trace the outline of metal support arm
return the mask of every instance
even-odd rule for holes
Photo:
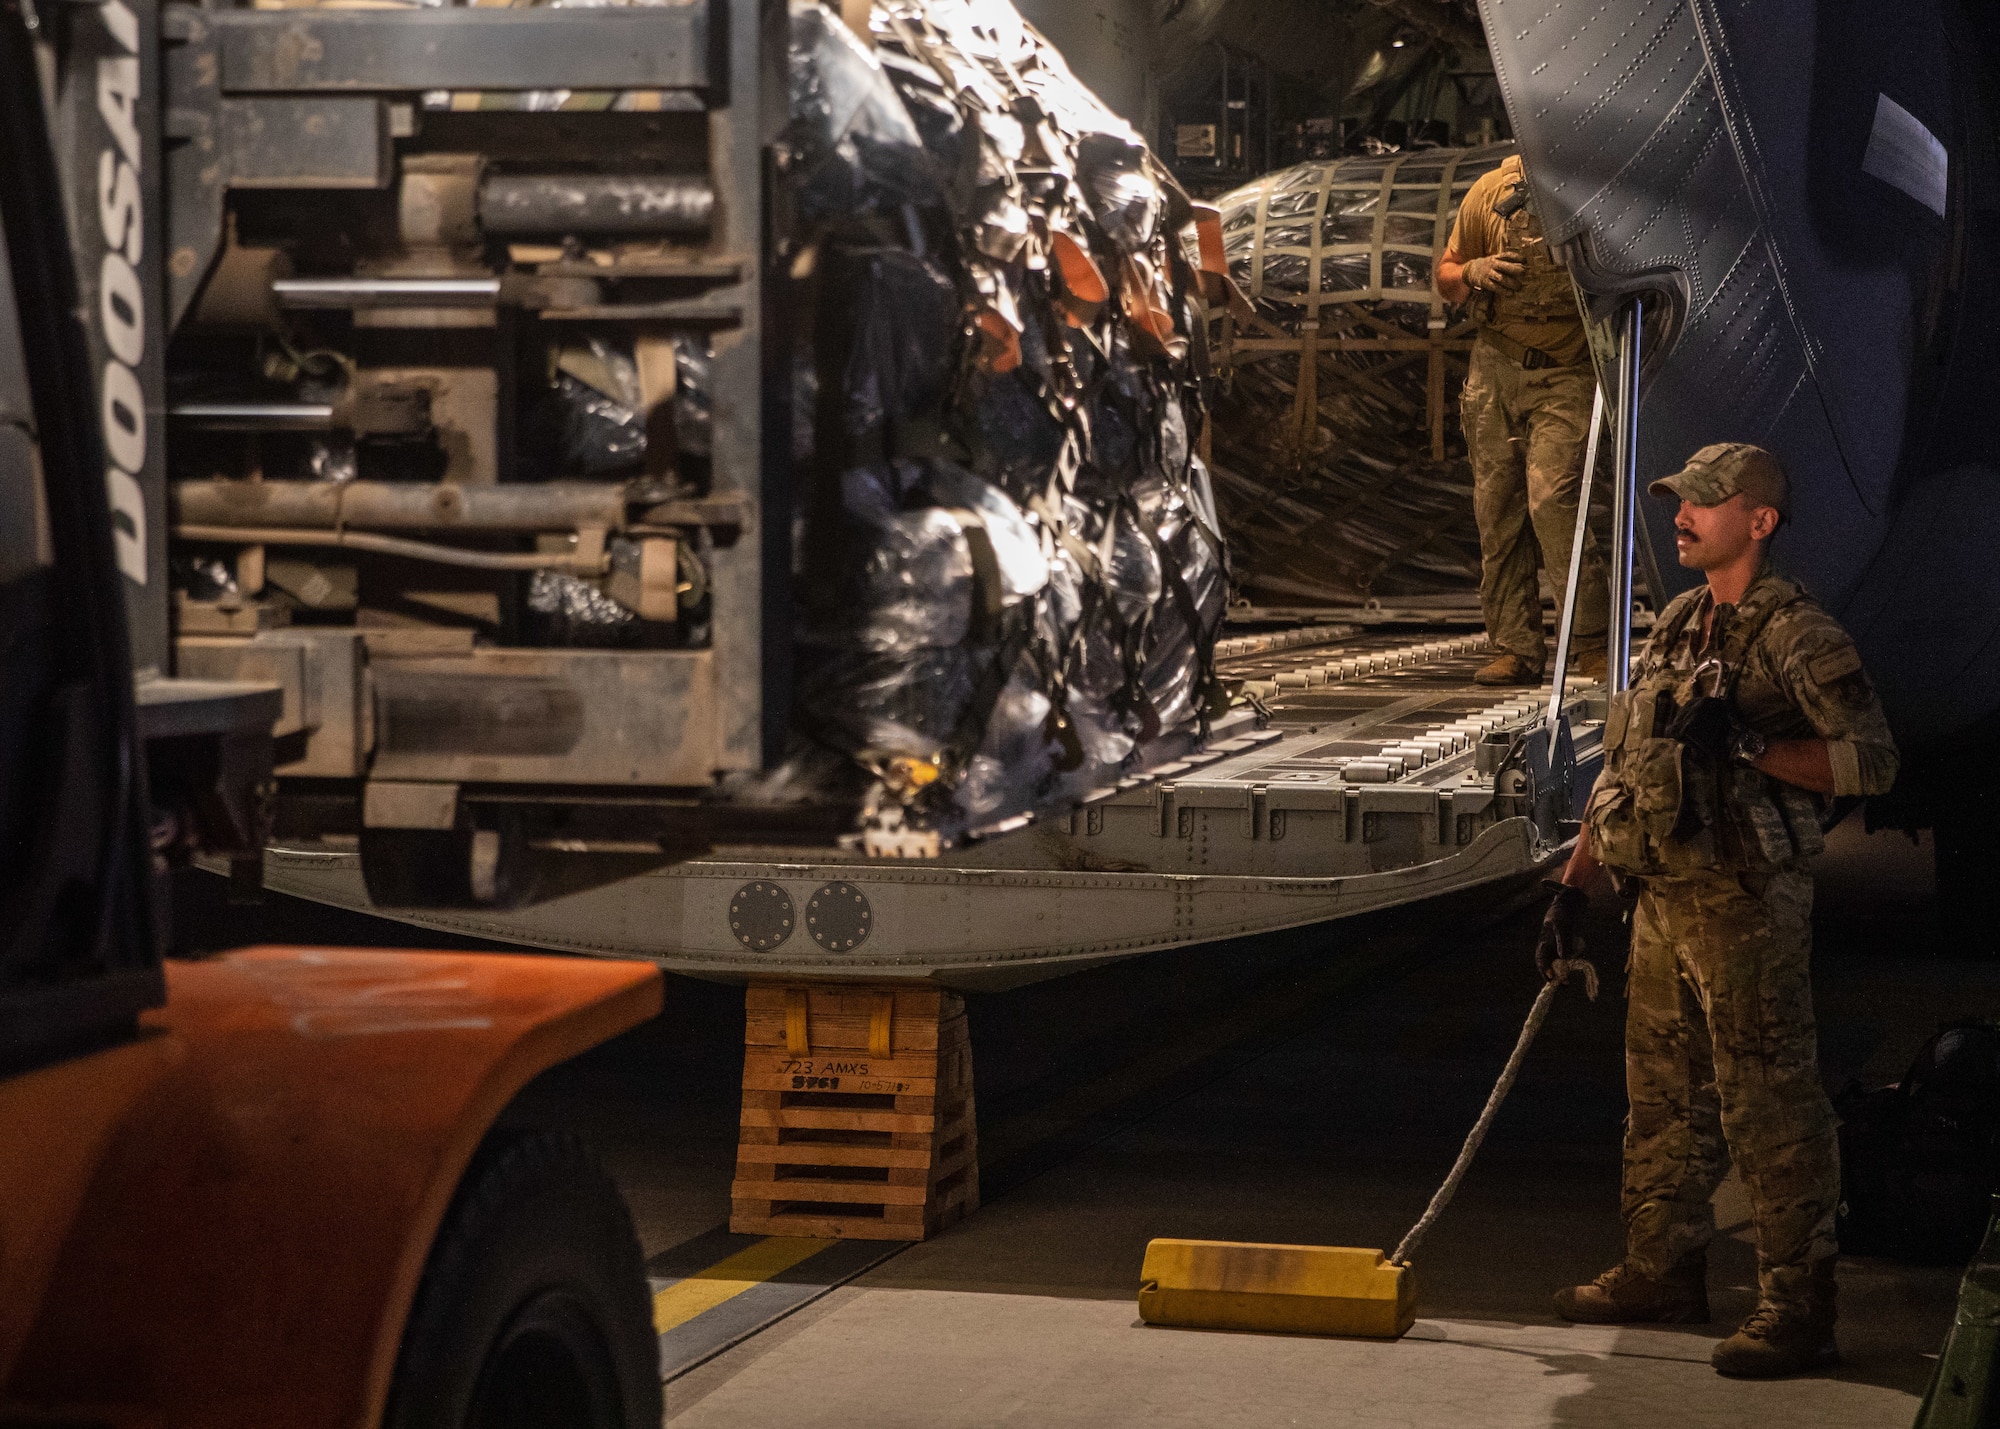
[[[1615,481],[1613,496],[1612,546],[1609,565],[1608,688],[1613,695],[1624,691],[1629,684],[1635,521],[1637,494],[1638,415],[1640,389],[1643,300],[1634,296],[1621,321],[1616,372]]]
[[[1573,626],[1578,600],[1579,584],[1589,521],[1589,510],[1605,412],[1604,393],[1601,384],[1593,388],[1593,402],[1577,505],[1577,516],[1559,625],[1551,695],[1546,722],[1552,734],[1561,717],[1573,637]]]

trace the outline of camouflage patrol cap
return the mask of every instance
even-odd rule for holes
[[[1741,492],[1758,505],[1775,508],[1783,516],[1790,516],[1790,485],[1783,468],[1775,456],[1763,448],[1745,443],[1716,443],[1703,448],[1690,457],[1680,472],[1652,483],[1648,491],[1655,496],[1675,496],[1699,506],[1714,506]]]

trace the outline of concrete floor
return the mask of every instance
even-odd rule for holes
[[[1553,1289],[1592,1276],[1617,1258],[1623,945],[1614,902],[1596,906],[1594,941],[1607,986],[1596,1004],[1564,996],[1464,1189],[1417,1258],[1421,1320],[1400,1344],[1174,1331],[1141,1326],[1133,1302],[1144,1243],[1155,1234],[1390,1247],[1422,1207],[1482,1102],[1536,990],[1530,959],[1535,910],[1495,919],[1493,899],[1146,959],[971,1002],[987,1207],[668,1384],[668,1422],[691,1429],[894,1429],[898,1426],[1085,1425],[1901,1426],[1909,1423],[1952,1310],[1957,1273],[1854,1258],[1842,1262],[1844,1367],[1825,1376],[1763,1385],[1721,1380],[1707,1366],[1709,1346],[1752,1306],[1753,1261],[1740,1187],[1726,1184],[1717,1201],[1725,1234],[1710,1260],[1715,1327],[1623,1330],[1563,1327],[1546,1312]],[[624,1185],[650,1255],[726,1221],[740,1058],[740,990],[672,980],[663,1018],[537,1084],[524,1111],[584,1131]],[[1941,1019],[2000,1010],[2000,965],[1941,958],[1931,910],[1927,850],[1847,825],[1822,865],[1816,967],[1823,1068],[1830,1086],[1892,1081]],[[329,928],[314,915],[314,937],[371,941],[366,920]]]
[[[1718,1204],[1728,1235],[1711,1262],[1717,1325],[1700,1331],[1563,1327],[1546,1313],[1549,1293],[1617,1259],[1617,1144],[1622,1105],[1616,908],[1604,907],[1598,928],[1608,986],[1598,1004],[1562,1003],[1466,1187],[1418,1259],[1421,1321],[1399,1345],[1150,1329],[1138,1323],[1132,1299],[1145,1240],[1156,1234],[1389,1246],[1422,1207],[1505,1055],[1535,987],[1526,963],[1533,915],[1469,934],[1456,919],[1403,953],[1412,972],[1327,1001],[1304,1029],[1000,1196],[970,1222],[904,1254],[669,1386],[669,1422],[691,1429],[1027,1425],[1889,1426],[1909,1423],[1952,1310],[1957,1274],[1854,1259],[1843,1265],[1845,1367],[1827,1376],[1769,1385],[1723,1381],[1707,1365],[1709,1346],[1752,1306],[1753,1263],[1740,1187],[1725,1186]],[[1892,1080],[1939,1019],[2000,1006],[2000,970],[1923,959],[1926,894],[1922,851],[1847,831],[1825,866],[1819,975],[1828,1080]],[[1116,981],[1135,1002],[1172,993],[1136,967],[1082,991],[1090,1002]],[[1313,935],[1331,957],[1356,940],[1336,927]]]

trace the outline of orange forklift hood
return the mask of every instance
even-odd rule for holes
[[[528,956],[262,946],[168,968],[169,1004],[144,1020],[140,1054],[117,1048],[0,1083],[0,1247],[24,1232],[50,1237],[47,1253],[4,1263],[14,1290],[45,1284],[37,1314],[0,1314],[0,1374],[12,1357],[0,1418],[26,1413],[128,1426],[367,1426],[378,1422],[418,1281],[440,1222],[474,1151],[500,1111],[537,1074],[651,1017],[662,1003],[660,976],[649,964]]]

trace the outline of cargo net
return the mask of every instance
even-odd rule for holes
[[[1357,603],[1376,597],[1458,591],[1477,584],[1479,563],[1470,471],[1456,405],[1473,337],[1471,319],[1453,312],[1433,288],[1433,265],[1448,243],[1457,206],[1473,182],[1512,152],[1512,144],[1312,162],[1270,174],[1220,199],[1226,255],[1240,298],[1214,315],[1221,391],[1213,412],[1213,468],[1221,516],[1241,594],[1264,604]]]
[[[793,393],[812,413],[797,480],[798,629],[793,754],[770,788],[779,794],[853,780],[875,831],[912,830],[910,852],[1015,826],[1040,808],[1064,805],[1200,738],[1225,703],[1211,658],[1227,594],[1224,560],[1207,473],[1192,449],[1206,336],[1189,293],[1195,277],[1182,248],[1193,210],[1132,129],[1100,104],[1005,0],[890,0],[872,6],[872,49],[817,3],[792,6],[792,115],[783,156],[792,320],[801,331]]]

